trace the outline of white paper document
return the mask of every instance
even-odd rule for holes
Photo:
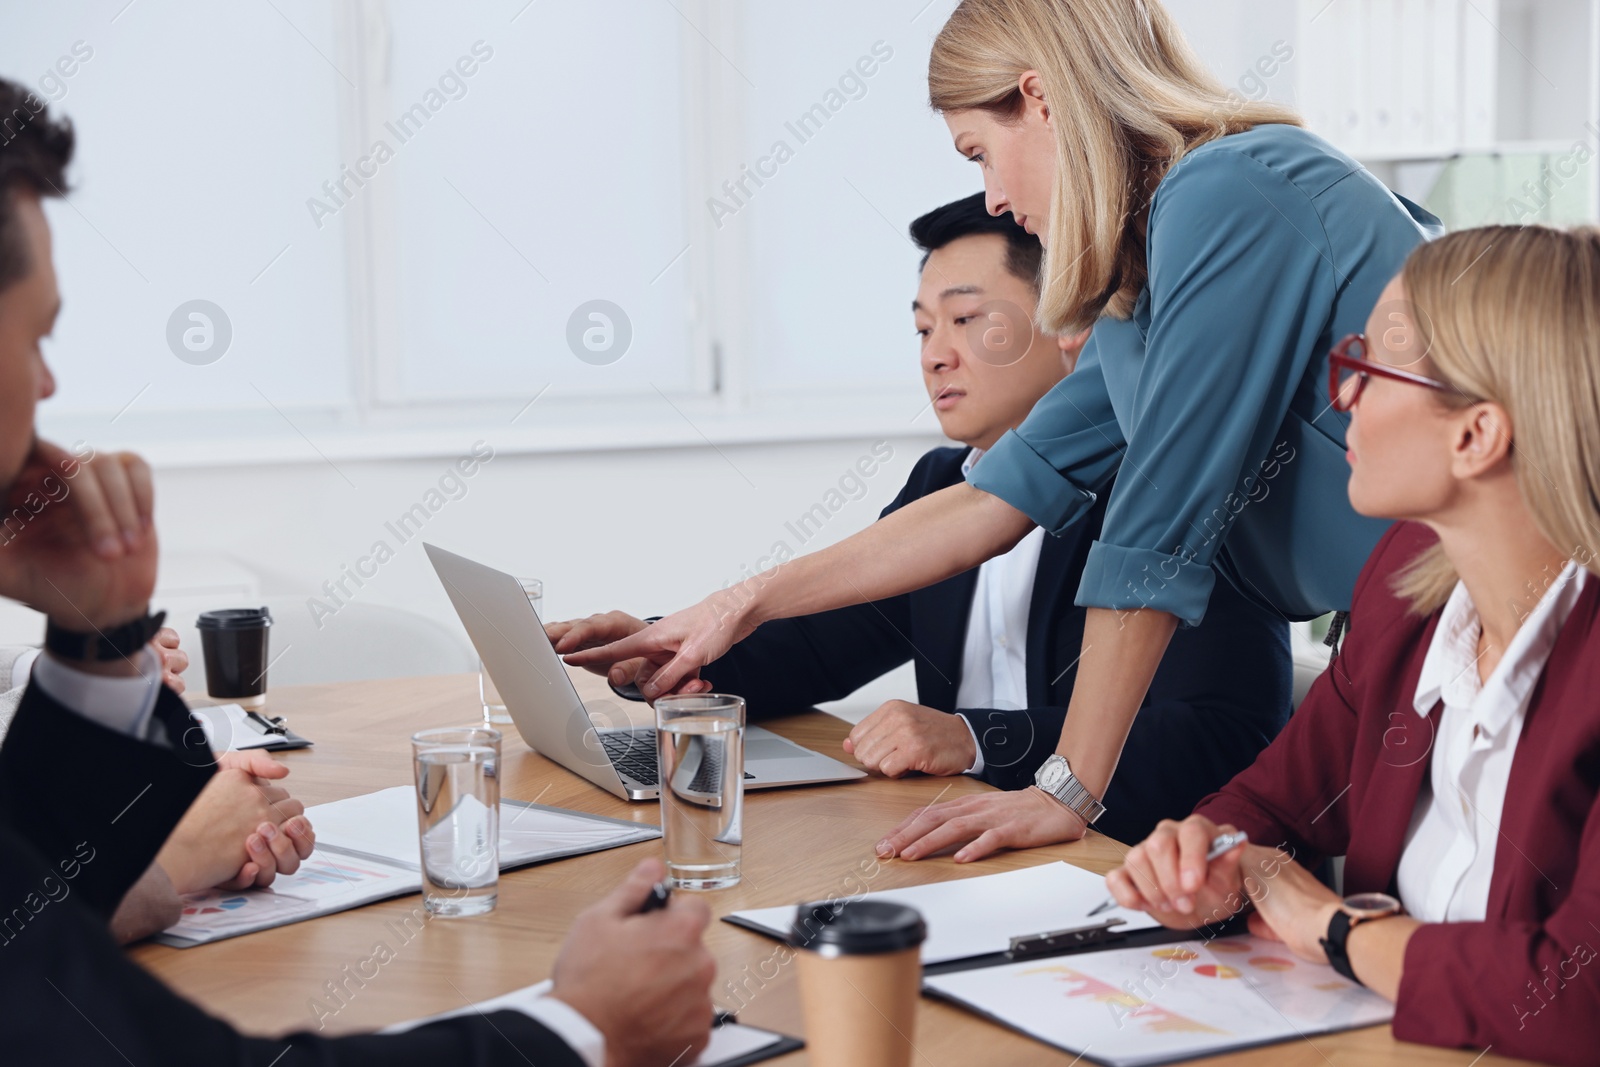
[[[784,1041],[784,1035],[737,1023],[728,1023],[713,1030],[710,1044],[695,1060],[684,1062],[680,1067],[711,1067],[745,1058]],[[530,996],[541,996],[550,992],[554,984],[547,980],[534,986],[443,1013],[390,1026],[380,1032],[386,1034],[403,1033],[429,1023],[466,1015],[484,1014],[525,1004]]]
[[[318,848],[375,858],[420,872],[416,790],[411,786],[396,787],[311,808],[305,813],[315,827]],[[512,800],[501,800],[499,854],[501,870],[537,861],[660,837],[659,827],[645,823],[634,823]]]
[[[1083,952],[1052,958],[971,969],[924,978],[924,991],[956,1002],[994,1020],[1068,1052],[1117,1067],[1140,1067],[1389,1022],[1394,1006],[1380,996],[1338,975],[1331,967],[1297,960],[1281,943],[1245,936]]]
[[[928,937],[921,950],[924,966],[1008,950],[1011,937],[1034,935],[1098,923],[1115,917],[1126,921],[1117,931],[1128,932],[1160,925],[1145,913],[1114,906],[1090,917],[1089,912],[1101,906],[1109,897],[1104,877],[1063,862],[1051,862],[1022,870],[865,894],[858,899],[889,901],[917,908],[928,925]],[[795,905],[734,912],[728,920],[786,940],[796,914]]]
[[[279,876],[270,887],[239,891],[211,890],[185,896],[180,920],[156,938],[163,943],[186,947],[310,919],[421,890],[420,852],[414,787],[401,786],[306,809],[317,836],[317,849],[294,875]],[[501,800],[500,857],[501,870],[659,838],[659,827],[511,800]]]

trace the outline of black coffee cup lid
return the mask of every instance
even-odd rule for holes
[[[253,629],[272,625],[272,620],[268,608],[264,606],[259,608],[246,608],[222,609],[204,612],[197,618],[196,627],[200,630],[222,630]]]
[[[800,904],[790,934],[790,943],[796,947],[813,950],[823,955],[852,955],[894,952],[919,946],[926,939],[927,927],[922,915],[914,908],[885,901],[845,900]]]

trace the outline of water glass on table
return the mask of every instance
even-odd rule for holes
[[[463,917],[488,913],[496,907],[499,872],[499,770],[502,736],[498,731],[481,727],[427,729],[412,736],[416,785],[424,906],[429,913],[440,917]]]
[[[711,693],[660,697],[655,703],[660,781],[661,818],[669,880],[678,888],[705,890],[731,887],[740,881],[746,704],[739,696]]]
[[[494,683],[480,658],[479,665],[480,699],[483,710],[483,722],[486,727],[509,725],[512,721],[507,708]],[[543,596],[542,580],[531,578],[517,578],[542,626]]]

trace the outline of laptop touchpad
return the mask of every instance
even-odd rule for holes
[[[745,757],[747,761],[796,758],[810,754],[810,750],[799,750],[791,744],[777,738],[757,738],[745,740]]]

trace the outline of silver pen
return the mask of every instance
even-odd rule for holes
[[[1242,830],[1236,832],[1220,834],[1213,839],[1205,857],[1208,863],[1241,844],[1248,842],[1248,834]],[[1093,917],[1115,906],[1115,899],[1108,897],[1104,902],[1088,913],[1088,917]]]

